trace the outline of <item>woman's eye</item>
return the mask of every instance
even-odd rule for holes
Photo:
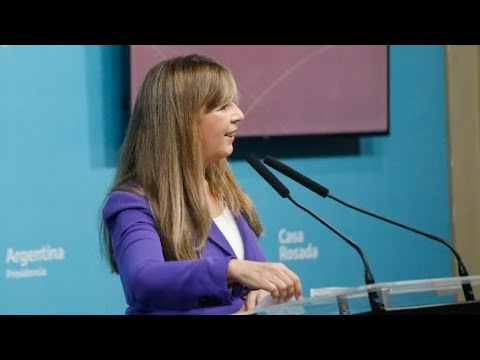
[[[226,110],[228,108],[229,104],[226,104],[222,106],[218,109],[221,110]]]

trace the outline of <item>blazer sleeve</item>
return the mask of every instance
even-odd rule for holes
[[[112,240],[114,259],[117,265],[128,304],[150,309],[187,310],[200,307],[202,299],[209,298],[216,299],[216,305],[232,305],[233,298],[227,287],[227,267],[231,257],[213,257],[188,261],[165,261],[160,240],[150,208],[149,204],[146,199],[138,195],[122,191],[115,191],[108,197],[103,210],[103,217]]]

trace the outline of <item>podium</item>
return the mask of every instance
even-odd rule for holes
[[[474,290],[480,290],[480,275],[474,276],[427,279],[379,283],[375,284],[356,287],[340,287],[318,288],[310,290],[310,297],[290,301],[284,304],[262,303],[249,313],[259,315],[439,315],[480,315],[480,300],[465,300],[462,288],[462,284],[470,284]],[[382,305],[382,310],[372,310],[368,295],[374,291]]]

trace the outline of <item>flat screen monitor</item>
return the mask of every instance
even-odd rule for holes
[[[226,65],[232,72],[236,80],[239,93],[239,105],[245,116],[245,120],[237,133],[237,137],[262,137],[311,135],[388,133],[388,45],[132,45],[130,50],[131,60],[131,95],[133,100],[146,73],[155,64],[167,58],[180,55],[195,53],[209,56]]]

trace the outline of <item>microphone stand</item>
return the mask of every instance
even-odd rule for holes
[[[457,261],[459,275],[462,277],[468,277],[469,275],[467,270],[459,254],[446,240],[439,237],[433,234],[428,233],[398,222],[387,218],[356,206],[348,203],[336,197],[329,193],[327,193],[326,196],[339,203],[347,207],[360,212],[367,215],[378,219],[410,231],[426,237],[438,242],[446,246],[451,250],[455,257]],[[470,283],[462,283],[462,287],[463,291],[466,301],[475,301],[473,289]]]
[[[365,283],[368,285],[376,284],[375,283],[374,277],[366,258],[364,253],[358,245],[347,237],[341,233],[328,223],[319,217],[314,213],[297,202],[289,195],[285,197],[290,200],[294,205],[306,212],[317,220],[340,237],[356,250],[358,254],[359,254],[364,265],[365,273]],[[371,309],[375,313],[385,311],[385,307],[380,298],[377,291],[368,291],[368,296]]]
[[[345,206],[370,216],[410,231],[426,237],[430,239],[438,242],[448,247],[452,252],[457,260],[458,272],[461,277],[468,277],[469,275],[465,266],[460,256],[457,252],[446,240],[439,237],[400,223],[350,204],[330,194],[329,189],[321,185],[290,167],[284,164],[277,159],[267,155],[264,162],[278,171],[316,193],[322,197],[328,197],[335,201],[336,201]],[[466,301],[475,301],[474,293],[470,282],[462,282],[462,287],[464,295]]]

